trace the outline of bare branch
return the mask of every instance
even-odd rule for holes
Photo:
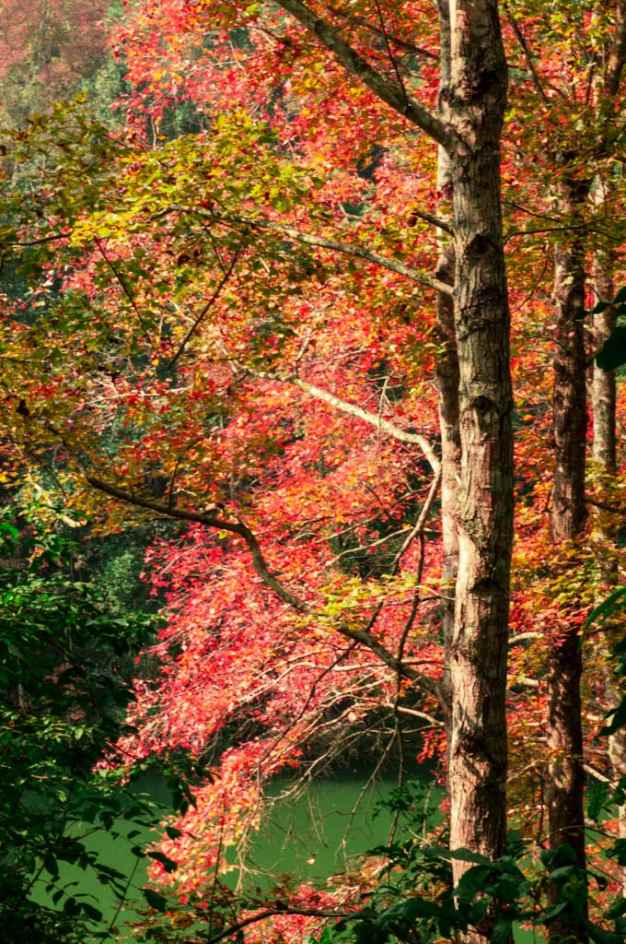
[[[383,37],[388,57],[392,65],[396,78],[398,84],[401,89],[405,100],[405,104],[408,104],[409,100],[408,94],[396,59],[393,53],[386,28],[382,10],[380,6],[379,0],[375,0],[375,3],[380,25],[380,32]]]
[[[450,235],[454,235],[454,230],[451,224],[445,220],[430,213],[429,212],[411,207],[411,215],[431,224],[432,225],[442,230]]]
[[[510,636],[509,642],[509,646],[517,645],[521,642],[532,639],[543,638],[543,634],[539,632],[530,631],[528,632],[524,632],[511,637]]]
[[[434,727],[445,728],[445,722],[425,712],[400,705],[396,707],[388,702],[384,707],[392,708],[398,713],[424,720]]]
[[[584,764],[583,766],[586,773],[598,780],[609,785],[612,789],[616,789],[617,783],[613,781],[604,774],[599,771],[595,768],[588,764]]]
[[[322,400],[340,411],[360,419],[399,441],[419,446],[434,473],[439,475],[441,464],[430,442],[420,434],[408,432],[381,416],[342,399],[322,388],[301,379],[295,375],[291,376],[280,376],[236,365],[245,373],[258,378],[275,382],[292,384],[312,397]]]
[[[411,280],[449,296],[453,295],[453,287],[448,284],[430,276],[425,272],[417,270],[398,261],[379,254],[362,246],[341,242],[323,237],[306,234],[292,227],[260,219],[241,219],[240,222],[252,227],[272,229],[282,233],[304,244],[335,251],[347,255],[358,257],[404,276]],[[429,214],[411,209],[415,215],[451,233],[451,227],[443,221]]]

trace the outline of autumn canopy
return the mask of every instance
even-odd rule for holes
[[[215,0],[128,0],[123,5],[67,0],[11,2],[0,13],[0,372],[2,499],[23,538],[40,518],[55,535],[78,532],[85,548],[117,540],[139,547],[144,596],[157,616],[151,633],[130,643],[125,712],[83,775],[125,778],[153,763],[183,767],[185,801],[152,847],[148,908],[133,932],[140,941],[371,942],[509,941],[532,926],[552,944],[620,944],[626,928],[626,726],[620,686],[624,671],[626,274],[623,179],[626,5],[622,0],[480,0],[219,2]],[[367,781],[389,772],[404,790],[418,762],[444,795],[437,826],[420,825],[317,887],[295,876],[268,892],[245,892],[228,878],[258,829],[277,774],[302,787],[352,757],[364,760]],[[38,710],[15,687],[12,697],[18,717]]]

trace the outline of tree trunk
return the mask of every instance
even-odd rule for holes
[[[450,660],[452,695],[452,732],[450,756],[451,813],[451,849],[467,848],[495,859],[503,852],[506,835],[506,797],[507,751],[505,706],[510,564],[512,536],[512,398],[509,363],[509,317],[500,205],[500,140],[507,82],[496,0],[457,0],[451,3],[451,81],[447,103],[449,120],[461,141],[450,154],[450,175],[453,187],[455,272],[455,318],[459,371],[459,402],[461,453],[461,484],[459,492],[459,557],[454,626]],[[456,882],[470,865],[455,859],[453,869]]]
[[[444,673],[442,686],[449,706],[451,701],[450,652],[453,634],[455,586],[458,572],[458,530],[457,519],[460,476],[459,385],[459,370],[455,332],[453,299],[440,291],[437,296],[437,316],[436,337],[439,347],[436,368],[438,396],[438,409],[442,456],[441,509],[443,560],[441,592],[443,596],[441,611],[443,644],[445,652]],[[444,108],[450,80],[450,25],[448,0],[439,0],[441,58],[440,63],[440,111]],[[448,219],[452,188],[449,156],[441,145],[438,149],[437,189],[439,194],[438,218]],[[454,284],[454,249],[449,234],[440,231],[436,276],[442,282]],[[447,723],[448,751],[450,746],[451,732],[448,716]]]
[[[553,402],[555,466],[551,519],[554,542],[573,541],[583,533],[586,519],[585,496],[585,471],[587,416],[586,407],[586,365],[583,328],[585,276],[585,242],[580,224],[582,208],[590,190],[587,183],[564,179],[558,188],[557,209],[571,224],[567,240],[556,246],[554,297],[556,313]],[[550,848],[555,849],[566,843],[573,849],[578,867],[585,869],[583,734],[582,730],[580,685],[582,673],[582,657],[579,627],[563,613],[563,626],[558,627],[550,643],[548,666],[548,743],[550,751],[547,794]],[[550,941],[586,941],[586,891],[582,892],[580,917],[569,915],[550,923],[549,934]],[[550,889],[552,900],[558,899],[558,885]]]
[[[617,468],[616,429],[616,381],[614,371],[604,371],[594,363],[592,376],[591,393],[593,424],[593,443],[592,454],[596,466],[607,482],[615,476]],[[594,290],[597,300],[608,301],[614,297],[613,260],[610,250],[599,249],[594,255],[592,270]],[[608,755],[614,782],[626,776],[626,729],[621,728],[608,738]],[[594,316],[593,330],[594,350],[599,350],[615,327],[615,314],[613,308],[608,308],[603,312]],[[620,580],[614,557],[609,557],[600,561],[603,582],[609,592]],[[615,541],[615,534],[605,522],[605,513],[599,511],[596,516],[596,527],[600,537],[609,543]],[[620,696],[613,683],[609,668],[607,684],[608,707],[618,703]],[[620,839],[626,839],[626,804],[619,807],[618,822],[618,834]],[[594,197],[597,203],[604,202],[606,188],[599,184],[595,189]],[[622,894],[626,898],[626,868],[622,875]]]
[[[506,99],[507,75],[497,0],[448,0],[450,31],[450,82],[437,115],[409,96],[403,82],[382,74],[354,49],[339,30],[299,0],[280,0],[280,6],[289,12],[335,55],[345,68],[409,122],[419,127],[448,152],[453,201],[454,259],[454,316],[459,369],[459,415],[461,454],[461,480],[459,488],[459,558],[450,664],[452,727],[450,750],[451,849],[465,847],[495,859],[503,852],[506,834],[506,799],[507,747],[505,702],[512,522],[512,398],[509,357],[509,317],[500,202],[500,144]],[[454,860],[454,877],[457,882],[469,864]]]
[[[582,232],[578,227],[566,242],[557,245],[555,252],[554,302],[556,315],[553,402],[553,420],[555,451],[555,465],[551,520],[553,536],[557,541],[573,539],[583,531],[586,518],[584,479],[585,471],[587,417],[586,406],[586,362],[583,330],[585,278],[585,246]],[[564,181],[557,199],[557,210],[576,227],[580,224],[580,215],[590,187],[586,184]]]
[[[604,371],[594,363],[592,377],[591,393],[593,424],[593,438],[592,455],[594,460],[607,475],[614,476],[616,471],[616,383],[614,371]],[[595,255],[593,267],[593,280],[596,297],[604,301],[612,299],[614,294],[613,281],[611,271],[611,260],[608,253],[600,253]],[[594,350],[599,350],[610,335],[615,325],[615,311],[609,307],[599,314],[593,315],[593,328]]]

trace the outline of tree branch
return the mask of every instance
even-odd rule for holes
[[[507,3],[505,3],[505,10],[515,36],[520,46],[532,77],[533,83],[543,102],[547,104],[549,100],[546,94],[540,77],[534,62],[533,56],[522,30]]]
[[[605,511],[614,513],[623,514],[626,512],[626,508],[622,506],[612,504],[600,501],[588,497],[584,500],[587,504]]]
[[[270,588],[278,597],[298,612],[312,614],[311,607],[301,598],[287,590],[269,569],[256,536],[243,521],[231,522],[213,514],[191,511],[167,506],[119,488],[91,475],[86,475],[87,482],[96,489],[122,502],[152,511],[160,515],[194,523],[198,523],[237,535],[245,541],[251,554],[254,568],[264,584]],[[342,625],[333,627],[339,634],[352,641],[359,642],[376,655],[388,667],[410,679],[418,682],[428,690],[436,692],[436,685],[406,664],[401,664],[395,656],[366,629],[358,629]]]
[[[188,343],[198,328],[204,318],[218,298],[221,292],[227,283],[232,273],[243,250],[240,248],[234,254],[229,265],[222,278],[207,302],[203,307],[190,327],[185,335],[176,352],[171,359],[168,365],[169,368],[173,368],[184,352]]]
[[[86,480],[94,488],[122,502],[146,509],[167,517],[194,523],[198,523],[237,535],[245,541],[251,554],[254,568],[265,584],[271,589],[285,602],[301,613],[310,611],[308,605],[300,598],[288,591],[271,572],[263,555],[258,541],[253,533],[242,521],[230,522],[215,515],[181,509],[159,503],[119,488],[91,475],[87,475]]]
[[[406,431],[380,416],[339,398],[328,391],[295,377],[286,379],[311,396],[325,402],[339,410],[362,420],[402,442],[418,445],[426,458],[435,474],[439,473],[441,464],[428,440],[422,435]]]
[[[437,54],[423,47],[401,38],[396,35],[387,32],[387,36],[393,44],[408,52],[423,56],[437,62],[439,60]],[[347,20],[352,24],[360,26],[369,31],[379,35],[381,34],[381,30],[364,18],[351,13],[348,13],[330,4],[325,4],[333,15]]]
[[[277,907],[273,909],[266,909],[246,918],[207,940],[207,944],[217,944],[249,926],[272,917],[291,914],[300,916],[342,919],[358,916],[358,912],[340,912],[310,909],[293,909],[285,905],[284,907]]]
[[[369,65],[344,38],[340,31],[329,23],[316,15],[307,5],[299,0],[279,0],[279,5],[294,17],[322,43],[348,71],[357,77],[379,98],[401,115],[421,129],[436,142],[448,150],[452,150],[456,139],[451,129],[436,116],[415,100],[406,98],[402,88],[382,75]]]
[[[397,260],[386,257],[364,247],[341,242],[323,237],[306,234],[292,227],[267,220],[243,218],[237,221],[248,226],[275,230],[287,236],[304,244],[335,251],[347,255],[358,257],[404,276],[417,283],[434,289],[439,292],[449,296],[453,296],[453,287],[449,284],[432,277],[426,273],[405,265]],[[451,233],[451,227],[446,223],[429,214],[412,210],[415,215]]]

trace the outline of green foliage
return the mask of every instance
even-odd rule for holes
[[[60,533],[41,527],[7,508],[0,522],[0,834],[0,856],[4,874],[0,921],[8,940],[47,944],[81,944],[106,933],[95,928],[102,916],[97,906],[60,880],[64,862],[94,871],[100,883],[111,887],[121,898],[125,894],[126,876],[105,864],[85,844],[86,835],[102,829],[113,834],[115,821],[123,817],[146,827],[159,817],[151,801],[131,791],[116,771],[93,770],[105,747],[120,735],[122,713],[129,700],[128,675],[133,656],[151,636],[153,616],[123,612],[113,606],[104,588],[76,573],[77,549]],[[31,900],[34,891],[44,888],[54,907],[40,906]]]
[[[617,588],[591,612],[587,620],[588,626],[595,622],[610,619],[616,614],[626,609],[626,585]],[[608,713],[611,720],[603,729],[602,734],[609,735],[626,725],[626,697],[624,697],[619,704]],[[626,678],[626,635],[613,648],[613,656],[616,664],[615,673],[621,678]],[[626,298],[626,289],[623,289],[624,294]]]
[[[349,917],[327,925],[318,940],[318,944],[393,944],[419,942],[423,944],[457,940],[459,935],[475,929],[497,944],[508,944],[516,926],[522,925],[546,930],[557,918],[571,926],[585,926],[590,939],[601,944],[620,944],[626,928],[626,910],[618,900],[607,912],[604,926],[586,921],[584,907],[587,881],[594,878],[600,889],[606,888],[606,877],[593,871],[586,874],[578,867],[574,850],[567,843],[554,850],[543,850],[537,860],[528,845],[511,836],[506,854],[494,862],[470,850],[460,849],[451,852],[446,847],[430,845],[415,832],[407,841],[373,849],[370,853],[385,857],[387,863],[367,905]],[[393,809],[411,817],[419,809],[408,792],[400,789],[390,800]],[[616,801],[603,788],[592,799],[590,815],[597,818],[608,803]],[[470,866],[453,888],[452,861],[465,862]],[[620,863],[626,863],[626,843],[619,839],[610,853]],[[613,930],[607,930],[607,922],[612,922]]]
[[[599,367],[606,371],[616,370],[626,364],[626,324],[619,324],[620,318],[626,318],[626,286],[623,286],[611,301],[601,301],[592,310],[591,314],[599,314],[610,308],[614,312],[617,322],[611,334],[596,356],[596,362]]]

